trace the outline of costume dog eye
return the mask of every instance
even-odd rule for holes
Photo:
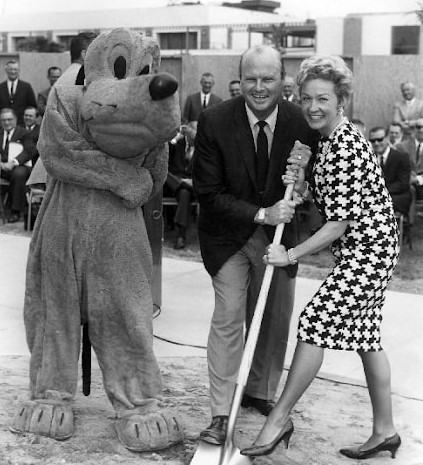
[[[115,59],[114,64],[114,73],[116,78],[119,79],[124,79],[126,75],[127,68],[127,64],[126,59],[122,56],[120,56]]]
[[[145,75],[150,73],[150,67],[151,66],[147,65],[143,67],[139,74],[140,75]]]

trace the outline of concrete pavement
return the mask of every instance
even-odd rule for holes
[[[211,282],[201,263],[164,258],[162,271],[163,279],[161,314],[154,320],[154,332],[156,336],[177,343],[177,345],[155,338],[155,349],[157,357],[180,356],[206,356],[206,350],[190,346],[205,347],[214,302]],[[423,301],[423,295],[388,292],[385,306],[382,341],[391,363],[393,392],[400,395],[423,400]],[[25,280],[25,268],[30,238],[0,233],[0,355],[28,355],[24,332],[22,316]],[[326,351],[324,364],[319,375],[333,379],[343,379],[358,384],[364,384],[364,375],[359,357],[354,353],[335,351]],[[299,313],[320,285],[319,281],[301,278],[297,280],[296,302],[291,327],[291,335],[286,360],[288,367],[291,361],[296,341],[296,327]]]

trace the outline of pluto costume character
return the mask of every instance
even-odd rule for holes
[[[125,29],[119,29],[98,36],[88,48],[85,61],[86,86],[56,87],[52,89],[40,136],[39,151],[49,176],[47,190],[34,230],[28,259],[24,317],[28,343],[31,354],[30,369],[31,400],[19,405],[10,428],[16,433],[30,432],[61,440],[69,438],[74,431],[71,401],[76,391],[82,322],[88,322],[90,340],[98,359],[107,395],[117,413],[116,430],[120,440],[129,450],[142,451],[162,449],[183,440],[183,431],[175,415],[161,407],[162,384],[160,372],[152,348],[152,299],[150,289],[152,270],[152,258],[141,207],[163,185],[167,171],[167,141],[177,133],[180,119],[176,80],[167,74],[156,74],[160,59],[158,45],[151,39]]]

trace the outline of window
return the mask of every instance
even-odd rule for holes
[[[174,50],[182,50],[186,48],[187,32],[181,32],[179,33],[159,33],[158,36],[161,49]],[[197,49],[197,32],[188,32],[188,49]]]
[[[415,55],[419,53],[420,26],[392,26],[392,54],[396,55],[409,54]]]

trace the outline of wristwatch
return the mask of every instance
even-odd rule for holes
[[[11,161],[13,162],[15,166],[19,166],[19,161],[15,158]]]
[[[257,218],[257,222],[260,224],[265,224],[265,208],[260,208],[258,211]]]

